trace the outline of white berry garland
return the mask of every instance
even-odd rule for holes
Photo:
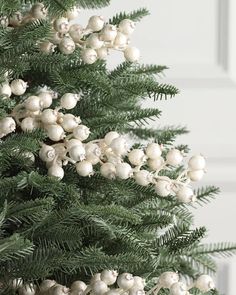
[[[180,280],[178,273],[169,271],[161,274],[159,278],[157,278],[157,284],[152,289],[147,292],[144,290],[146,285],[145,281],[142,277],[134,276],[130,273],[123,273],[119,275],[117,271],[113,270],[103,270],[103,271],[92,276],[89,284],[79,280],[73,282],[69,288],[59,284],[56,281],[47,279],[42,282],[38,287],[32,284],[23,285],[22,279],[15,279],[11,284],[13,289],[18,290],[19,295],[34,295],[38,294],[43,295],[87,295],[91,294],[98,295],[119,295],[123,294],[132,295],[157,295],[162,288],[169,289],[171,295],[191,295],[190,290],[194,287],[205,293],[216,287],[213,280],[209,275],[202,275],[190,285],[188,285]]]

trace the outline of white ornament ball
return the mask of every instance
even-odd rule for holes
[[[55,20],[53,26],[54,24],[54,28],[57,32],[65,34],[66,33],[69,31],[69,23],[67,18],[66,18],[63,17],[59,18]]]
[[[36,293],[36,289],[34,285],[32,284],[29,284],[21,286],[18,290],[19,295],[35,295]]]
[[[114,139],[119,137],[120,136],[118,132],[112,131],[108,133],[107,133],[104,138],[106,145],[110,145],[113,140]]]
[[[45,128],[47,132],[48,137],[53,141],[57,142],[58,141],[62,140],[65,136],[65,133],[63,129],[60,125],[56,124],[52,124],[54,125],[46,125]]]
[[[202,275],[196,280],[195,285],[195,287],[199,289],[200,291],[205,293],[206,292],[210,291],[210,290],[215,288],[215,284],[212,278],[208,275]]]
[[[70,148],[69,153],[70,156],[72,160],[76,161],[75,162],[84,160],[85,158],[85,147],[84,149],[83,145],[74,145],[74,146]]]
[[[44,109],[40,117],[41,121],[45,124],[55,124],[57,122],[58,116],[58,112],[56,110],[52,109]]]
[[[101,280],[107,284],[109,286],[114,284],[115,283],[118,276],[118,272],[114,270],[103,270],[101,273]]]
[[[127,163],[118,163],[116,166],[116,175],[121,179],[125,180],[129,178],[133,175],[133,171],[131,166]]]
[[[37,96],[31,96],[27,98],[24,103],[26,109],[32,112],[39,111],[42,107],[42,105],[39,97]]]
[[[184,186],[182,186],[178,191],[176,194],[176,196],[178,199],[180,201],[184,203],[190,203],[196,201],[196,196],[195,196],[193,191],[190,187]]]
[[[76,281],[72,283],[71,288],[72,292],[74,290],[82,291],[86,291],[84,290],[88,287],[87,286],[83,281]]]
[[[69,37],[64,37],[61,41],[59,45],[59,48],[61,52],[67,55],[72,54],[75,50],[76,46],[74,40]]]
[[[172,188],[171,180],[166,177],[166,179],[158,179],[155,185],[155,190],[158,195],[162,197],[168,197],[166,196],[170,195]]]
[[[9,84],[7,83],[3,83],[5,84],[0,84],[0,95],[5,96],[9,98],[12,94],[12,90]]]
[[[146,160],[147,157],[146,156],[143,151],[144,150],[138,149],[134,149],[128,154],[128,158],[130,162],[130,163],[136,166],[138,166],[143,165]]]
[[[136,24],[132,20],[128,19],[125,19],[120,22],[118,27],[119,31],[126,35],[130,35],[134,32]]]
[[[108,53],[108,48],[104,47],[97,49],[96,51],[98,59],[105,60],[107,58],[109,51]]]
[[[104,26],[105,21],[103,16],[91,16],[93,17],[89,17],[91,18],[89,19],[87,28],[95,32],[98,31],[102,30],[102,29]]]
[[[187,295],[187,288],[186,284],[185,284],[182,282],[178,282],[174,283],[172,286],[171,284],[170,291],[170,295]]]
[[[126,35],[120,32],[118,32],[115,39],[113,43],[114,46],[120,49],[126,48],[124,47],[127,46],[128,42],[128,39]]]
[[[108,291],[108,287],[106,283],[105,282],[101,280],[102,281],[97,281],[93,283],[92,288],[92,290],[93,294],[97,295],[101,295],[107,292]]]
[[[128,145],[125,139],[126,138],[120,137],[113,139],[110,145],[110,147],[115,154],[119,156],[123,156],[127,154],[128,150]]]
[[[50,280],[49,279],[42,281],[42,282],[39,287],[40,292],[45,292],[47,291],[52,287],[56,285],[56,281],[54,280]]]
[[[141,170],[136,172],[135,171],[134,176],[136,183],[142,186],[147,186],[151,183],[153,178],[151,173],[149,171],[145,170]]]
[[[137,48],[132,46],[128,46],[124,51],[124,56],[127,61],[132,62],[137,62],[140,58],[140,50]]]
[[[106,178],[111,179],[111,180],[116,178],[116,168],[114,164],[112,163],[107,162],[107,163],[102,164],[100,168],[101,175]]]
[[[101,40],[99,35],[98,33],[94,33],[92,34],[87,38],[86,42],[87,46],[93,49],[98,49],[102,47],[104,43],[105,42]]]
[[[48,170],[48,175],[51,176],[58,177],[56,178],[62,179],[64,176],[64,171],[62,167],[56,164],[53,164]]]
[[[200,170],[204,169],[206,165],[206,161],[204,157],[201,155],[196,155],[192,157],[191,157],[188,163],[188,165],[191,171],[192,170]]]
[[[135,286],[140,289],[144,289],[144,288],[146,285],[145,279],[142,279],[144,278],[138,276],[134,276],[134,286]]]
[[[37,3],[33,5],[30,12],[33,18],[40,19],[45,19],[47,16],[47,10],[44,5],[43,3]]]
[[[9,24],[15,27],[20,25],[23,18],[22,13],[19,11],[15,12],[12,16],[10,16],[9,20]]]
[[[27,83],[20,79],[15,79],[17,80],[13,80],[10,85],[12,93],[18,96],[23,95],[25,92],[27,88]]]
[[[93,167],[91,163],[85,160],[84,161],[77,163],[76,166],[77,173],[81,176],[85,177],[90,176],[93,174]]]
[[[36,118],[32,117],[28,117],[24,118],[21,122],[21,129],[25,132],[31,132],[38,128],[40,126],[39,123]]]
[[[66,147],[69,151],[73,146],[79,145],[83,145],[81,141],[77,139],[70,139],[70,140],[66,142]]]
[[[183,156],[181,152],[179,150],[175,149],[171,149],[170,152],[169,150],[166,156],[166,160],[167,164],[174,166],[177,166],[181,164],[183,160]]]
[[[165,272],[161,274],[159,278],[159,282],[160,286],[162,286],[164,288],[169,288],[175,283],[179,282],[179,275],[177,273],[173,272]]]
[[[69,132],[73,132],[73,129],[76,128],[81,121],[79,117],[75,117],[74,115],[70,114],[66,114],[62,117],[61,117],[59,121],[61,126],[62,126],[65,131]]]
[[[148,160],[148,164],[149,168],[153,171],[156,171],[162,168],[163,165],[165,161],[164,160],[162,157],[158,157],[154,159],[150,159]]]
[[[84,125],[81,125],[77,126],[75,129],[74,127],[73,134],[75,138],[81,140],[79,141],[83,141],[85,140],[89,137],[90,133],[90,131],[88,127]]]
[[[39,44],[39,48],[41,52],[48,54],[52,53],[54,52],[56,47],[53,43],[48,41],[43,41],[45,42],[40,42]]]
[[[120,275],[119,274],[117,281],[118,286],[122,289],[125,290],[127,290],[133,287],[134,285],[134,278],[132,274],[128,273],[124,273]]]
[[[42,161],[46,162],[50,162],[55,159],[56,154],[55,149],[51,146],[44,144],[43,145],[39,151],[39,156]]]
[[[148,145],[146,149],[146,153],[147,157],[151,159],[155,159],[160,157],[162,153],[162,150],[159,144],[157,143],[152,143],[148,144]]]
[[[106,24],[101,33],[101,39],[104,41],[109,42],[114,41],[117,35],[117,30],[116,26],[110,24]]]
[[[88,48],[84,48],[86,49],[83,49],[81,53],[81,57],[84,63],[88,64],[92,64],[96,62],[97,58],[97,53],[94,49]]]
[[[70,36],[74,41],[75,42],[77,43],[78,42],[82,39],[83,35],[83,27],[81,25],[77,24],[74,24],[70,26],[69,33]]]
[[[53,98],[51,93],[46,91],[42,91],[44,92],[40,92],[38,95],[38,96],[40,99],[40,103],[43,109],[45,108],[49,108],[51,106]]]
[[[80,98],[81,97],[77,94],[69,93],[64,94],[61,98],[60,103],[62,107],[69,110],[69,109],[73,109],[76,105]]]
[[[0,133],[2,133],[6,135],[10,133],[15,131],[16,127],[16,123],[12,117],[6,117],[0,120]]]
[[[81,11],[79,7],[78,6],[74,6],[72,9],[66,12],[66,16],[69,20],[73,20],[79,17],[80,11]]]
[[[187,174],[191,181],[200,181],[203,177],[205,173],[205,171],[203,170],[195,170],[191,171],[188,171],[188,174]]]

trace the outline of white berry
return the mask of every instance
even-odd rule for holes
[[[176,195],[179,201],[180,201],[184,203],[190,203],[196,201],[196,196],[195,196],[193,191],[190,187],[184,186],[182,186],[179,190]]]
[[[128,273],[124,273],[120,275],[119,274],[117,281],[118,286],[122,289],[125,290],[127,290],[133,287],[134,285],[134,278],[132,274]]]
[[[138,276],[134,276],[134,286],[135,286],[140,289],[144,289],[144,288],[146,285],[145,279],[142,279],[144,278]]]
[[[81,176],[85,177],[87,176],[91,176],[93,173],[93,167],[91,163],[85,160],[84,161],[77,163],[76,166],[77,173]]]
[[[92,290],[93,294],[97,295],[101,295],[107,292],[108,291],[108,287],[106,283],[103,281],[96,281],[92,286]]]
[[[92,34],[87,38],[86,43],[88,46],[89,47],[93,49],[98,49],[102,47],[104,43],[105,42],[101,40],[99,34],[95,33],[93,34]]]
[[[103,270],[101,273],[101,280],[104,281],[109,287],[109,285],[113,285],[116,281],[118,275],[117,271],[111,270]]]
[[[82,50],[81,55],[83,62],[87,64],[94,64],[92,63],[96,62],[97,58],[97,53],[94,49],[88,48]]]
[[[62,33],[67,33],[69,30],[69,23],[67,18],[62,17],[57,19],[54,22],[54,28],[57,32]]]
[[[124,51],[124,56],[127,61],[132,62],[137,62],[140,58],[140,50],[137,48],[136,47],[128,46]]]
[[[75,129],[74,127],[73,134],[75,138],[81,140],[79,141],[83,141],[85,140],[89,137],[90,131],[88,127],[84,125],[81,125],[77,126]]]
[[[39,44],[39,48],[41,52],[48,54],[52,53],[54,52],[56,47],[53,43],[48,41],[43,41],[45,42],[40,42]]]
[[[128,154],[128,158],[130,162],[130,163],[136,166],[142,165],[145,162],[146,158],[145,154],[144,154],[143,150],[139,149],[134,149]]]
[[[155,185],[155,190],[158,195],[162,197],[166,197],[171,194],[172,187],[170,179],[166,178],[167,179],[158,179]]]
[[[120,136],[118,132],[112,131],[111,131],[105,135],[104,139],[106,144],[109,145],[110,145],[113,140],[114,139],[119,137]]]
[[[164,274],[163,272],[159,278],[159,282],[160,286],[162,286],[164,288],[170,288],[173,284],[178,282],[179,280],[179,275],[177,273],[173,272],[164,272]]]
[[[43,109],[44,108],[49,108],[51,106],[53,98],[50,92],[44,91],[42,93],[41,91],[38,95],[38,96],[40,99],[40,103]]]
[[[195,170],[191,171],[188,171],[188,174],[187,174],[191,181],[198,181],[202,179],[205,173],[205,171],[203,170]]]
[[[67,149],[70,150],[73,146],[78,145],[83,145],[81,141],[77,139],[72,139],[68,141],[67,140],[66,145]]]
[[[2,119],[0,119],[0,133],[2,133],[6,135],[10,133],[15,131],[16,127],[16,124],[13,118],[11,117],[6,117]]]
[[[162,168],[163,165],[165,161],[164,160],[162,157],[158,157],[154,159],[150,159],[148,160],[148,164],[149,168],[153,171],[156,171]]]
[[[114,164],[107,162],[109,163],[105,163],[101,165],[100,170],[102,176],[109,179],[115,179],[116,175],[116,168]]]
[[[102,30],[103,27],[105,22],[104,18],[101,16],[94,16],[90,17],[90,18],[88,22],[88,28],[95,32],[98,31]]]
[[[118,32],[115,39],[113,43],[114,46],[120,49],[124,48],[128,43],[128,39],[126,35],[120,32]]]
[[[65,93],[67,94],[64,94],[61,98],[60,102],[62,107],[66,109],[73,109],[76,105],[79,99],[80,98],[78,94],[69,93]]]
[[[66,17],[70,20],[76,19],[79,15],[80,13],[80,8],[76,6],[75,5],[72,9],[66,12]]]
[[[169,150],[166,156],[166,160],[167,164],[174,166],[177,166],[181,164],[183,160],[183,156],[181,152],[179,150],[175,149],[171,149],[170,152]]]
[[[7,83],[3,83],[5,84],[1,84],[0,87],[0,95],[8,97],[10,97],[12,93],[12,90],[9,84]]]
[[[101,47],[103,48],[100,48],[96,50],[97,56],[99,59],[105,60],[107,58],[108,54],[108,49],[105,47]]]
[[[192,170],[200,170],[204,169],[206,165],[206,161],[204,157],[201,155],[196,155],[192,157],[191,157],[188,163],[188,165],[191,171]]]
[[[69,288],[67,288],[64,286],[57,284],[51,288],[50,291],[49,295],[69,295],[70,291]]]
[[[33,112],[38,111],[40,110],[42,106],[41,103],[40,98],[37,96],[31,96],[27,98],[24,103],[26,109]]]
[[[50,280],[49,279],[42,281],[42,282],[39,287],[40,291],[41,292],[45,292],[47,291],[56,284],[56,281],[54,280]]]
[[[44,144],[43,145],[39,151],[39,156],[41,160],[45,162],[49,162],[53,160],[54,160],[56,154],[55,149],[51,146]]]
[[[78,42],[82,39],[83,35],[83,27],[81,25],[77,24],[72,24],[74,25],[71,25],[69,30],[69,34],[74,41],[74,42]]]
[[[76,47],[74,41],[69,37],[64,37],[61,41],[59,45],[59,48],[61,52],[67,55],[72,54],[75,50]]]
[[[23,119],[21,123],[21,129],[25,132],[31,132],[35,130],[35,129],[39,127],[39,123],[35,118],[31,117],[27,117]]]
[[[17,80],[13,80],[10,85],[12,93],[18,96],[23,95],[25,92],[27,88],[27,83],[20,79],[15,79]]]
[[[88,287],[87,286],[83,281],[76,281],[72,283],[71,288],[72,292],[74,290],[82,291],[86,291],[84,290]]]
[[[74,146],[70,148],[69,153],[70,156],[72,160],[77,161],[75,162],[80,161],[81,161],[85,159],[85,150],[83,146],[84,145],[74,145]]]
[[[128,290],[130,292],[127,294],[132,295],[145,295],[145,291],[141,288],[138,288],[134,283],[134,285],[135,286]]]
[[[200,291],[205,293],[206,292],[210,291],[210,290],[215,288],[215,285],[213,279],[208,275],[202,275],[196,280],[195,285],[195,287],[199,289]]]
[[[116,26],[110,24],[106,24],[101,33],[101,38],[102,40],[107,42],[112,41],[114,41],[117,35],[117,30]]]
[[[64,176],[64,171],[62,167],[56,164],[53,164],[48,170],[48,175],[51,176],[58,177],[56,178],[62,179]]]
[[[92,143],[88,143],[85,145],[86,155],[86,160],[90,162],[91,162],[92,165],[95,165],[100,162],[101,151],[100,147],[96,144]]]
[[[162,152],[160,145],[157,143],[152,143],[148,144],[148,145],[146,149],[146,154],[148,158],[153,159],[159,158],[161,156]]]
[[[170,295],[186,295],[187,293],[187,288],[186,284],[185,284],[181,282],[178,282],[174,283],[172,286],[171,284],[170,291]]]
[[[74,115],[70,114],[65,114],[65,115],[61,117],[59,121],[60,121],[60,125],[62,126],[65,131],[69,132],[73,132],[73,129],[76,128],[81,121],[79,117],[75,117]]]
[[[132,20],[129,19],[125,19],[120,22],[118,27],[119,31],[127,35],[131,35],[132,34],[134,30],[136,25],[135,24]]]
[[[65,133],[63,129],[60,125],[56,124],[52,124],[54,125],[46,125],[45,128],[47,132],[48,137],[53,141],[57,142],[58,141],[62,140],[65,136]]]
[[[111,148],[114,153],[119,156],[123,156],[127,154],[128,150],[128,146],[126,141],[123,137],[120,137],[113,139],[110,145]]]
[[[35,286],[31,284],[29,284],[21,286],[18,290],[19,295],[35,295],[36,293]]]
[[[33,18],[40,19],[45,19],[47,15],[47,10],[44,5],[43,3],[38,3],[34,4],[30,11]]]
[[[45,109],[42,113],[40,118],[43,123],[46,124],[55,124],[57,121],[58,116],[58,112],[52,109]]]
[[[133,175],[132,167],[127,163],[118,163],[116,166],[116,173],[119,178],[125,180],[129,178]]]
[[[141,170],[137,172],[135,172],[134,176],[136,183],[142,186],[146,186],[150,184],[152,180],[152,176],[150,172],[146,170]]]

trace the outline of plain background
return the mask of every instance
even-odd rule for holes
[[[193,153],[202,152],[208,160],[207,173],[201,185],[208,185],[213,184],[221,187],[221,195],[208,205],[193,211],[196,217],[196,225],[204,225],[210,230],[206,242],[236,241],[236,232],[235,228],[236,212],[236,123],[235,115],[236,111],[236,22],[236,0],[112,0],[110,7],[96,11],[83,11],[79,21],[85,26],[88,17],[94,14],[103,15],[108,19],[119,11],[131,11],[140,7],[147,7],[152,14],[138,24],[135,32],[132,37],[132,44],[141,50],[141,62],[167,65],[170,69],[165,73],[165,77],[160,78],[160,82],[172,83],[181,89],[181,93],[173,99],[159,102],[148,101],[145,105],[158,107],[163,111],[163,115],[159,121],[154,123],[155,127],[167,125],[180,125],[187,126],[191,133],[180,138],[179,142],[189,144]],[[235,295],[236,291],[233,280],[236,275],[236,260],[232,259],[220,263],[218,281],[221,291],[228,295]],[[111,53],[109,60],[110,67],[124,60],[121,53]]]

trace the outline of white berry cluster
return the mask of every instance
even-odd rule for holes
[[[33,284],[27,285],[23,285],[22,280],[18,279],[14,280],[12,284],[13,288],[18,290],[19,295],[85,295],[89,294],[98,295],[151,295],[157,295],[162,288],[166,288],[170,290],[170,295],[191,295],[188,290],[192,289],[194,287],[205,293],[215,288],[214,282],[210,276],[206,275],[202,275],[192,284],[188,286],[183,282],[181,282],[178,274],[173,272],[165,272],[159,277],[157,285],[149,291],[145,293],[144,289],[146,284],[144,279],[138,276],[134,276],[129,273],[123,273],[119,275],[117,271],[111,270],[104,270],[100,273],[96,273],[91,279],[88,285],[84,282],[79,280],[72,283],[70,288],[59,284],[53,280],[44,280],[37,289]]]
[[[160,175],[163,170],[168,171],[183,164],[183,156],[182,152],[174,148],[168,151],[164,159],[163,155],[163,147],[157,143],[150,143],[143,149],[129,149],[128,143],[126,139],[118,133],[114,131],[107,133],[104,138],[84,143],[88,138],[90,134],[89,128],[81,123],[80,117],[77,117],[70,113],[64,113],[75,108],[80,98],[80,94],[68,93],[64,94],[59,100],[59,106],[55,108],[51,108],[53,98],[57,97],[53,92],[46,89],[41,89],[34,95],[26,96],[25,100],[17,105],[13,110],[10,116],[0,119],[0,138],[5,136],[15,130],[17,125],[21,128],[23,132],[31,132],[37,128],[41,128],[45,130],[49,138],[54,144],[50,145],[42,143],[42,146],[39,152],[39,157],[45,162],[48,169],[48,175],[57,177],[61,180],[64,176],[64,171],[63,166],[67,165],[69,162],[74,164],[79,175],[84,177],[93,175],[94,171],[94,165],[100,164],[100,172],[103,177],[110,179],[116,179],[126,180],[133,177],[137,184],[143,186],[154,185],[156,191],[159,196],[164,197],[171,195],[176,195],[177,199],[182,202],[187,203],[193,202],[196,198],[193,191],[189,185],[191,181],[199,181],[204,175],[206,162],[204,157],[200,155],[193,156],[188,162],[188,167],[175,179]],[[16,79],[10,83],[6,83],[0,86],[0,93],[5,99],[9,99],[12,94],[19,96],[24,95],[27,88],[27,83],[20,79]]]
[[[92,64],[99,59],[106,59],[107,56],[110,50],[115,50],[122,51],[126,60],[132,62],[138,61],[140,57],[140,52],[138,48],[129,45],[130,41],[130,37],[135,28],[135,23],[131,20],[125,19],[120,22],[118,26],[108,24],[102,16],[95,15],[90,18],[86,27],[83,27],[79,24],[70,21],[77,19],[81,10],[77,7],[75,7],[71,10],[66,12],[65,16],[52,20],[52,27],[53,35],[50,40],[42,42],[39,45],[40,50],[45,53],[50,53],[54,51],[57,46],[61,52],[67,55],[73,53],[77,47],[81,48],[81,57],[84,62],[88,64]],[[7,26],[20,26],[37,19],[45,19],[49,17],[47,10],[43,3],[35,3],[24,17],[20,12],[16,12],[10,19],[2,17],[0,20],[0,24]]]

